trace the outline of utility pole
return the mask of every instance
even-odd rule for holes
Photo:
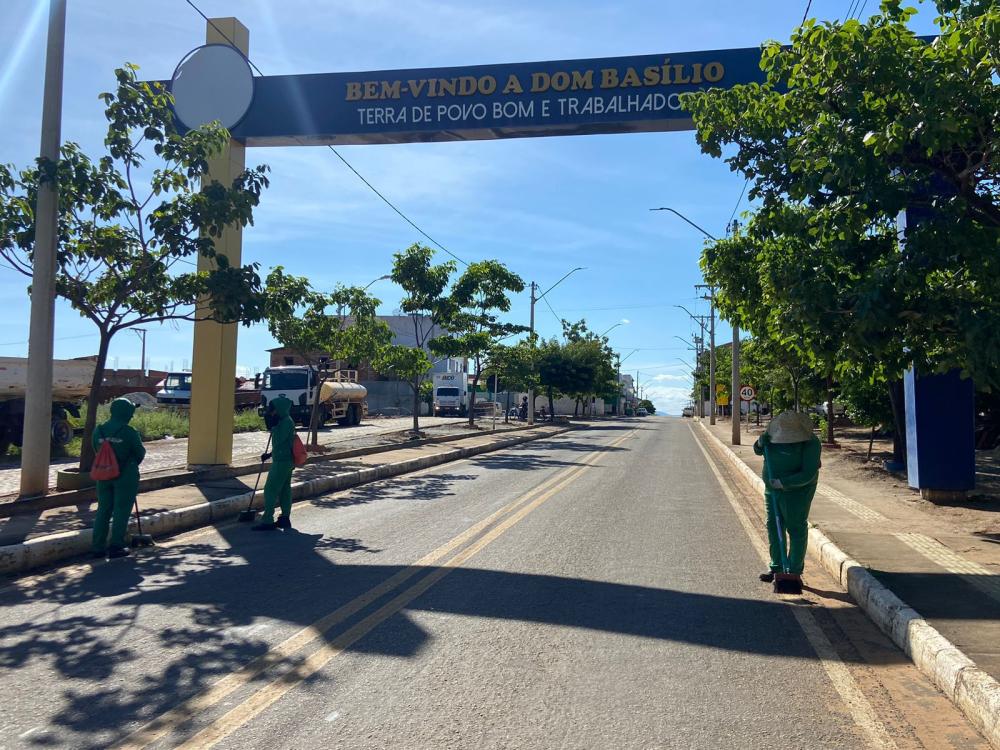
[[[711,304],[710,323],[710,405],[711,412],[710,417],[710,424],[715,426],[717,409],[716,400],[716,362],[715,339],[715,300],[714,295],[715,291],[714,286],[702,284],[695,285],[695,289],[709,289],[710,295],[702,298],[709,300]]]
[[[140,336],[142,344],[141,345],[141,349],[140,372],[144,377],[146,373],[146,339],[147,329],[134,328],[133,331]]]
[[[693,314],[682,305],[673,305],[683,310],[694,321],[699,325],[701,332],[701,337],[695,337],[696,349],[696,359],[694,371],[691,376],[696,379],[700,376],[701,358],[704,351],[704,338],[706,333],[705,329],[707,324],[708,316],[698,316]],[[699,418],[704,418],[704,399],[699,385],[696,405]]]
[[[732,324],[733,335],[732,350],[732,385],[730,401],[732,405],[733,413],[731,441],[733,445],[741,445],[740,427],[741,413],[740,407],[742,402],[739,398],[740,386],[740,340],[739,325],[735,315]],[[735,219],[727,229],[727,235],[737,231],[739,224]]]
[[[28,366],[23,433],[20,493],[22,497],[47,494],[48,476],[51,454],[51,420],[54,342],[54,313],[56,258],[58,235],[58,183],[54,180],[41,180],[38,190],[32,278]],[[66,0],[50,0],[40,146],[40,159],[53,166],[59,161],[60,153]]]
[[[535,313],[536,295],[537,285],[533,280],[530,285],[530,320],[529,335],[532,342],[532,346],[534,349]],[[534,394],[533,383],[529,380],[527,418],[529,427],[534,424]],[[550,415],[550,419],[554,420],[554,415]]]
[[[733,322],[732,359],[732,374],[731,401],[733,413],[731,438],[733,445],[741,445],[740,429],[741,423],[741,403],[739,399],[740,387],[740,367],[739,363],[740,351],[740,340],[739,325]]]

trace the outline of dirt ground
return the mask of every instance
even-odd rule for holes
[[[892,457],[892,439],[875,437],[871,459],[867,459],[870,429],[839,423],[834,426],[837,447],[823,446],[823,469],[825,474],[863,484],[873,493],[907,505],[925,513],[945,519],[959,529],[1000,544],[1000,450],[977,451],[977,466],[976,487],[964,502],[932,503],[922,498],[918,491],[909,488],[905,473],[894,474],[885,470],[884,462]],[[755,436],[767,426],[766,418],[759,428],[753,424],[749,434]],[[858,496],[857,500],[864,502],[866,498]]]

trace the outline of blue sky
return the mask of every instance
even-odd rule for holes
[[[585,266],[536,306],[536,324],[541,336],[557,335],[560,317],[585,320],[599,332],[627,319],[610,333],[611,344],[624,355],[637,348],[622,368],[638,376],[659,408],[676,414],[687,399],[691,353],[675,336],[690,337],[693,326],[677,303],[701,314],[709,308],[695,293],[702,237],[677,217],[648,208],[670,205],[713,233],[723,233],[744,183],[721,162],[702,155],[691,132],[446,143],[339,147],[345,157],[425,231],[465,260],[497,258],[545,289],[574,266]],[[786,40],[805,10],[806,1],[594,2],[375,0],[195,0],[209,17],[236,15],[250,30],[250,57],[267,75],[551,60],[758,46],[765,39]],[[264,272],[279,263],[324,289],[340,283],[364,285],[389,271],[393,252],[422,239],[324,148],[269,148],[248,150],[248,165],[266,163],[272,168],[271,184],[244,239],[243,261],[260,263]],[[183,0],[69,0],[62,133],[92,155],[100,152],[105,125],[98,94],[113,87],[113,69],[127,61],[140,65],[142,76],[167,79],[184,53],[204,42],[205,21]],[[46,2],[6,0],[0,4],[0,110],[4,117],[0,162],[27,165],[37,156],[44,60]],[[28,302],[24,277],[0,267],[0,289],[6,313],[0,321],[0,356],[27,356]],[[192,331],[184,324],[151,327],[147,341],[148,366],[160,369],[190,365]],[[56,357],[75,357],[96,352],[94,326],[60,302],[56,315]],[[262,370],[273,342],[263,326],[241,330],[238,362],[244,373]],[[112,344],[110,366],[138,367],[139,337],[125,331]],[[850,0],[813,0],[810,15],[822,19],[844,18]],[[371,286],[387,314],[395,310],[401,290],[384,280]],[[528,323],[528,292],[516,299],[511,318]],[[914,28],[930,33],[933,8],[923,4]],[[730,328],[721,322],[716,333],[720,343],[731,339]]]

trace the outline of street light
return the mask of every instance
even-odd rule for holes
[[[715,350],[714,326],[715,312],[714,287],[709,287],[711,291],[711,341],[710,364],[710,397],[711,411],[710,422],[713,426],[716,422]],[[734,394],[739,390],[739,328],[734,323],[733,328],[732,368],[732,390]],[[674,214],[712,240],[717,242],[717,238],[684,215],[670,207],[661,207],[649,210],[654,211],[668,211]],[[737,446],[741,443],[738,423],[734,418],[732,432],[732,443]]]
[[[535,304],[575,272],[586,269],[583,267],[576,267],[565,274],[556,282],[540,295],[536,296],[536,291],[538,287],[537,283],[532,281],[530,285],[530,320],[529,335],[534,347],[534,340]],[[534,389],[529,386],[528,393],[529,408],[527,416],[529,425],[534,425]],[[554,414],[550,416],[554,419]]]
[[[672,208],[666,207],[661,207],[659,208],[653,208],[648,210],[653,211],[668,211],[676,215],[690,225],[697,229],[710,239],[714,241],[718,239],[698,225],[679,212]]]
[[[640,349],[633,349],[623,358],[616,352],[616,362],[617,381],[619,389],[619,395],[617,399],[615,411],[616,415],[620,414],[620,410],[622,398],[621,387],[621,372],[620,367],[622,362],[626,360]]]
[[[599,338],[602,338],[608,334],[608,333],[615,328],[628,323],[629,321],[626,319],[624,319],[614,324],[605,331],[603,333],[599,334]]]
[[[388,280],[392,278],[391,275],[384,275],[375,279],[368,284],[362,289],[365,291],[373,285],[378,282],[384,280]]]

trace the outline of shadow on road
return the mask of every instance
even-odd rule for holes
[[[82,576],[56,575],[40,580],[34,587],[12,587],[0,594],[4,607],[36,605],[35,618],[0,629],[0,667],[11,670],[35,666],[66,680],[53,722],[60,731],[59,743],[80,747],[104,747],[131,727],[155,717],[268,651],[273,643],[263,640],[261,631],[281,624],[287,634],[312,624],[405,569],[400,565],[342,563],[342,554],[378,555],[361,541],[295,532],[255,533],[243,524],[219,527],[230,546],[187,544],[157,548],[136,558],[98,565]],[[413,658],[435,640],[409,613],[424,610],[492,620],[516,620],[786,659],[816,660],[786,604],[774,600],[732,597],[601,581],[470,568],[422,567],[401,586],[372,601],[368,608],[332,626],[321,637],[331,641],[377,607],[429,575],[445,573],[441,581],[348,649],[395,658]],[[291,673],[303,663],[303,654],[276,659],[276,673]],[[66,605],[97,602],[106,606],[71,610]],[[51,743],[52,736],[41,733],[30,740],[39,745]]]

